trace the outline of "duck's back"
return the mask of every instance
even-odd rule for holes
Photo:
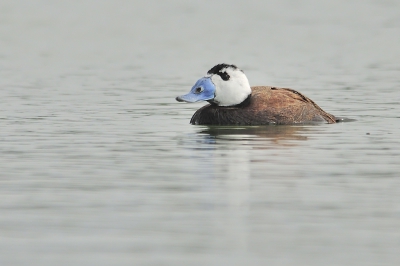
[[[325,112],[309,98],[296,91],[291,89],[262,86],[252,87],[252,93],[250,98],[238,106],[226,107],[219,106],[212,104],[207,105],[199,109],[193,116],[191,120],[191,124],[206,125],[256,125],[279,124],[318,123],[316,122],[336,123],[336,118],[332,115]]]

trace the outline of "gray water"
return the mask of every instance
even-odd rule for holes
[[[400,92],[400,2],[395,0],[379,1],[255,1],[94,1],[2,0],[0,7],[0,265],[400,265]],[[189,122],[191,115],[205,103],[185,104],[176,102],[175,97],[184,93],[216,63],[234,63],[245,71],[252,85],[270,85],[293,88],[308,96],[330,113],[357,121],[330,125],[274,126],[244,128],[192,126]]]

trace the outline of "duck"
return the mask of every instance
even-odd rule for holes
[[[313,101],[298,91],[288,88],[283,88],[268,86],[255,86],[251,87],[247,78],[243,71],[233,64],[227,64],[224,63],[216,65],[209,70],[206,75],[198,80],[191,89],[189,93],[181,96],[176,97],[176,101],[191,103],[207,100],[208,104],[202,107],[195,112],[190,121],[190,124],[197,125],[211,125],[227,126],[231,125],[242,126],[254,126],[275,124],[279,125],[321,123],[333,124],[339,122],[335,116],[326,112]]]

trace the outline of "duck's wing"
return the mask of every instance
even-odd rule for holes
[[[336,118],[332,115],[326,112],[313,101],[299,92],[288,88],[264,87],[252,87],[255,101],[257,101],[254,107],[261,111],[265,110],[268,114],[269,118],[273,117],[279,124],[305,123],[310,122],[318,122],[325,121],[329,123],[336,123]]]

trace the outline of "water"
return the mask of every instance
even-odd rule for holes
[[[398,265],[400,261],[400,166],[399,113],[400,3],[396,1],[268,1],[202,1],[197,3],[184,1],[84,1],[74,2],[24,1],[0,2],[0,166],[0,265]],[[174,97],[186,93],[196,80],[215,64],[224,62],[236,64],[245,71],[252,85],[271,85],[296,89],[313,99],[327,112],[357,121],[331,125],[222,128],[189,125],[190,116],[203,104],[178,104]]]

